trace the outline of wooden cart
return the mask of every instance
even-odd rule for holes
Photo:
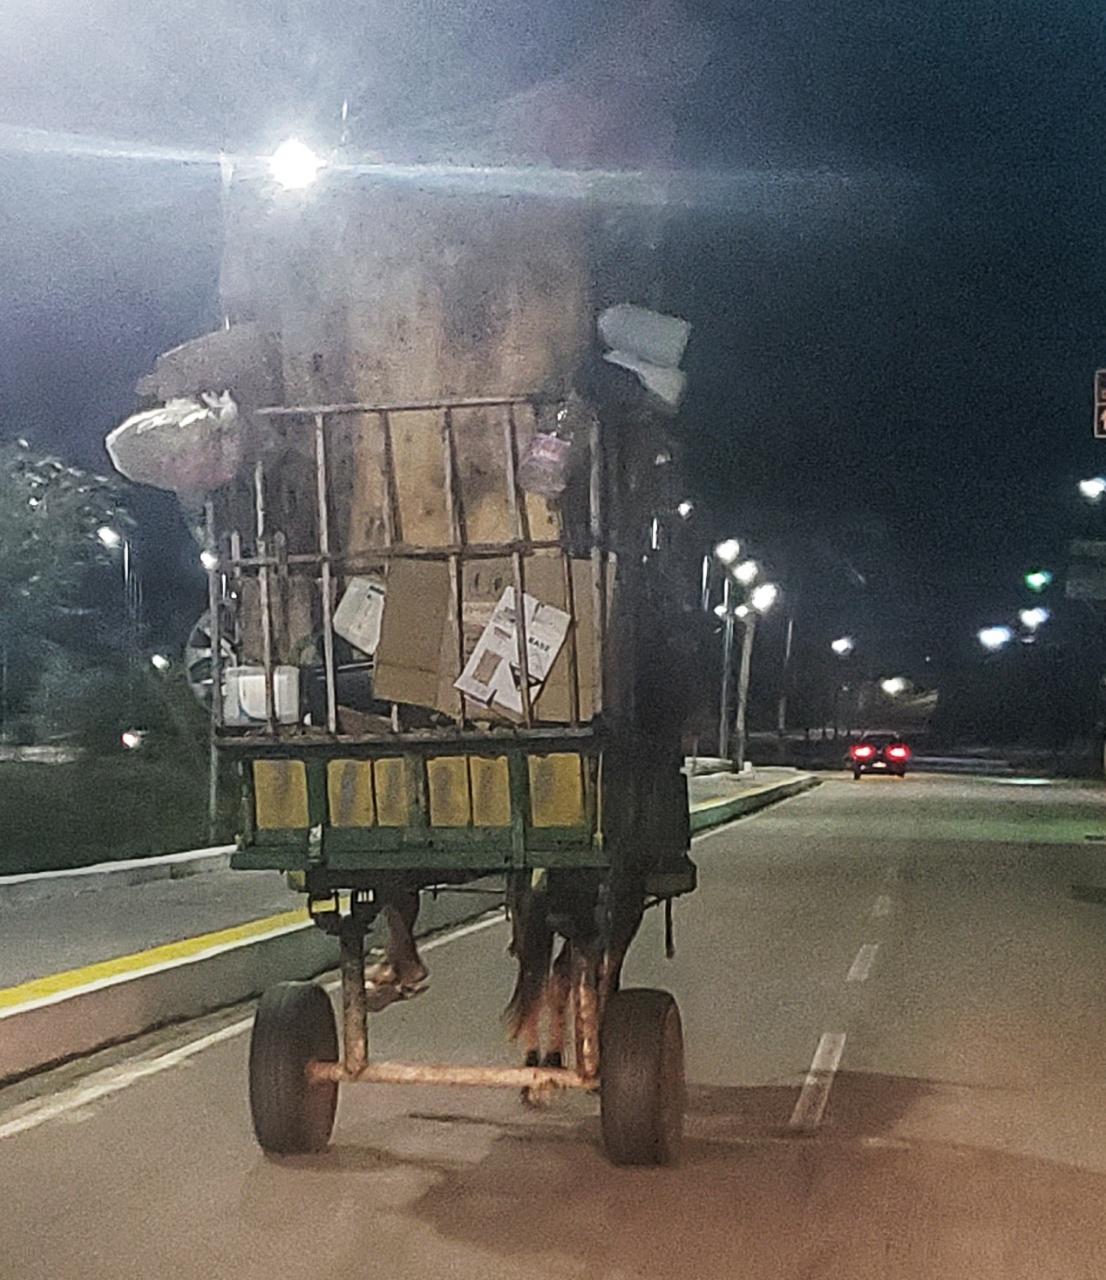
[[[632,505],[623,490],[632,470],[624,441],[608,439],[597,420],[579,445],[579,519],[550,521],[548,505],[522,492],[516,480],[519,456],[545,407],[528,398],[483,398],[430,404],[298,406],[263,410],[257,417],[281,435],[284,462],[261,450],[249,483],[211,499],[208,509],[213,688],[223,688],[226,641],[265,668],[264,723],[235,728],[223,722],[221,697],[212,699],[217,748],[240,763],[243,824],[232,866],[286,871],[306,894],[311,917],[339,941],[342,997],[341,1044],[329,998],[317,984],[284,983],[266,993],[258,1006],[250,1052],[249,1097],[260,1146],[278,1154],[318,1150],[329,1141],[340,1083],[369,1082],[598,1091],[605,1145],[615,1163],[664,1163],[676,1157],[683,1116],[683,1050],[679,1014],[671,995],[653,990],[616,990],[621,957],[643,910],[694,889],[685,780],[680,770],[679,730],[657,689],[677,674],[665,669],[662,552],[652,516],[623,519]],[[576,1058],[571,1065],[494,1068],[379,1062],[369,1056],[364,940],[392,888],[454,885],[495,873],[516,889],[540,886],[539,908],[571,945]],[[348,667],[333,627],[336,602],[353,576],[379,572],[392,584],[415,564],[448,581],[443,653],[457,674],[466,659],[466,592],[476,567],[497,564],[520,601],[537,579],[558,584],[554,603],[571,617],[557,672],[537,694],[529,679],[525,610],[517,610],[520,715],[497,717],[457,696],[449,712],[387,703],[352,712],[343,702]],[[410,540],[395,443],[414,432],[439,451],[447,535],[433,542]],[[474,537],[468,494],[490,484],[487,467],[465,469],[457,438],[474,425],[497,440],[503,466],[493,469],[508,522],[498,538]],[[316,653],[300,667],[316,693],[312,723],[282,723],[277,667],[289,660],[286,615],[291,606],[310,620]],[[352,439],[359,461],[376,460],[379,518],[351,537],[346,486]],[[282,469],[291,457],[299,488],[291,505]],[[561,700],[555,723],[546,714],[553,696]]]

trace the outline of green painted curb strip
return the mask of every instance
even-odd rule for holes
[[[811,775],[804,775],[793,780],[770,786],[758,791],[713,804],[708,803],[692,809],[690,813],[690,823],[692,834],[709,829],[755,812],[820,785],[821,780]]]

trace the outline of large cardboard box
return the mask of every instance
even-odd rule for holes
[[[375,692],[383,700],[431,708],[455,717],[461,709],[461,695],[453,684],[476,645],[505,589],[515,582],[510,558],[469,561],[462,571],[462,617],[463,655],[458,654],[450,587],[450,568],[446,563],[414,560],[394,560],[389,571],[380,642],[376,656]],[[562,558],[555,553],[539,553],[525,559],[525,591],[535,599],[573,613],[576,619],[533,706],[535,720],[548,723],[569,723],[572,716],[572,672],[575,664],[581,722],[590,721],[597,712],[593,583],[590,561],[570,560],[573,602],[569,610]],[[466,716],[475,721],[514,718],[505,713],[466,699]]]

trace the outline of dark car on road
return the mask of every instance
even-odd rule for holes
[[[884,773],[903,778],[912,756],[912,750],[899,734],[888,732],[865,733],[849,750],[848,764],[852,770],[854,779],[859,780],[863,773]]]

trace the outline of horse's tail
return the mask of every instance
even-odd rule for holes
[[[511,1039],[517,1038],[525,1025],[538,1014],[544,997],[551,967],[554,935],[547,921],[545,893],[529,884],[512,892],[512,911],[513,933],[511,951],[518,963],[518,973],[514,989],[503,1016]]]

